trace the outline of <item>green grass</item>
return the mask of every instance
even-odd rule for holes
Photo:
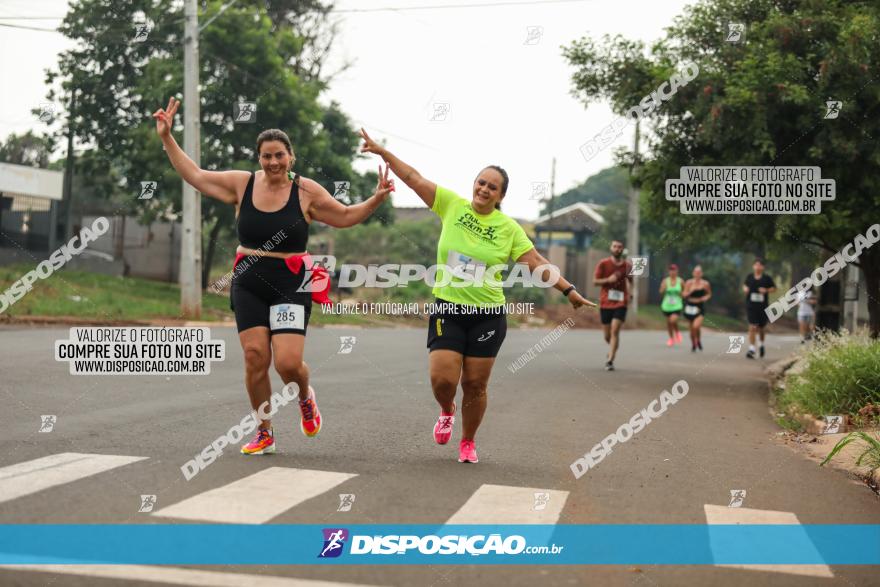
[[[807,363],[802,373],[788,376],[784,390],[779,396],[779,406],[784,411],[798,411],[818,416],[830,414],[842,414],[855,415],[863,406],[880,403],[880,342],[871,339],[864,330],[854,334],[821,333],[814,340],[814,344],[802,352]]]
[[[872,472],[880,467],[880,439],[865,432],[861,431],[856,431],[850,433],[839,441],[820,465],[824,465],[828,462],[847,445],[856,441],[861,440],[865,446],[863,451],[854,464],[858,466],[866,465]]]
[[[775,419],[775,420],[779,426],[785,429],[790,430],[796,432],[801,432],[804,428],[800,421],[793,418],[789,416],[782,416]]]
[[[61,316],[100,320],[138,320],[164,318],[179,318],[180,293],[177,285],[147,279],[114,277],[101,274],[61,269],[45,280],[39,280],[34,283],[33,289],[8,308],[4,314],[16,317],[33,315],[48,316]],[[203,320],[221,320],[229,317],[228,298],[206,293],[203,297]],[[33,269],[32,265],[20,264],[0,267],[0,291],[4,291],[27,272]]]
[[[39,316],[64,317],[98,320],[121,320],[180,319],[180,288],[175,284],[133,277],[123,278],[94,273],[61,269],[46,280],[35,281],[33,289],[8,308],[3,314],[15,317]],[[211,321],[233,320],[227,294],[214,294],[208,289],[202,295],[202,320]],[[386,317],[324,314],[318,306],[313,306],[310,323],[319,325],[338,324],[373,325]],[[34,267],[24,264],[0,267],[0,291],[4,291]],[[222,270],[212,271],[211,277],[214,281],[227,272]]]

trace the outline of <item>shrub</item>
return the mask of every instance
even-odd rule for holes
[[[785,390],[780,397],[780,405],[784,408],[793,408],[817,416],[828,414],[847,414],[853,416],[865,405],[880,403],[880,342],[871,339],[864,330],[854,334],[823,332],[816,337],[812,346],[803,351],[806,364],[802,373],[787,376]]]

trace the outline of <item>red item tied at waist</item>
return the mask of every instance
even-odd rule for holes
[[[285,263],[291,272],[298,275],[305,265],[307,272],[304,279],[310,280],[304,284],[304,287],[309,288],[313,302],[324,305],[333,303],[328,296],[331,284],[329,273],[325,267],[319,264],[315,265],[309,254],[306,253],[301,255],[294,255],[284,259]],[[236,253],[233,269],[234,270],[240,261],[248,256],[241,253]]]

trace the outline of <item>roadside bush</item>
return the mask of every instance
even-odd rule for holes
[[[823,332],[817,335],[812,346],[803,351],[806,364],[802,372],[787,376],[785,388],[779,399],[782,409],[792,408],[817,416],[829,414],[847,414],[854,417],[864,406],[880,403],[880,342],[870,339],[867,331],[863,330],[854,334]]]

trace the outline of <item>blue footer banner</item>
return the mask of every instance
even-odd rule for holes
[[[200,524],[72,525],[34,524],[30,525],[0,525],[0,564],[118,564],[205,565],[423,564],[634,565],[795,564],[880,565],[880,525],[413,525],[204,525]]]

